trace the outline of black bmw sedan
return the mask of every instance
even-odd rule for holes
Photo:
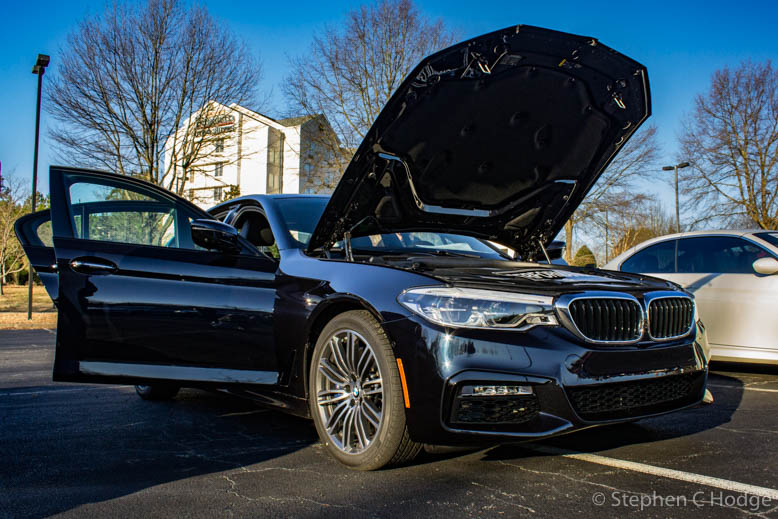
[[[374,469],[411,460],[423,444],[494,443],[546,437],[592,426],[641,418],[696,405],[704,396],[708,361],[698,338],[693,298],[674,284],[651,277],[553,265],[547,247],[619,149],[650,114],[647,74],[643,66],[590,38],[519,25],[447,48],[421,62],[392,96],[357,151],[332,196],[256,195],[230,200],[206,212],[164,189],[133,178],[76,168],[50,168],[51,209],[19,219],[15,230],[59,311],[53,379],[60,381],[134,384],[143,399],[172,398],[181,386],[225,390],[313,419],[322,441],[335,458],[356,469]],[[519,259],[507,258],[493,242],[516,250]],[[53,238],[47,241],[43,230],[50,219]]]

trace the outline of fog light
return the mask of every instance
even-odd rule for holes
[[[464,386],[459,394],[462,396],[508,396],[529,395],[533,394],[532,386],[508,385],[475,385],[473,386]]]

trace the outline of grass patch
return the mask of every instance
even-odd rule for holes
[[[25,329],[56,328],[57,311],[43,286],[35,285],[33,291],[33,311],[32,320],[27,320],[28,296],[28,286],[21,286],[10,285],[3,287],[4,295],[0,296],[0,329]]]

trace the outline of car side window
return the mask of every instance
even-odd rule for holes
[[[163,247],[192,247],[190,236],[183,239],[182,230],[189,230],[189,218],[181,216],[175,202],[141,189],[134,190],[123,185],[112,185],[109,181],[104,184],[76,179],[68,187],[74,237],[82,239],[140,245]]]
[[[754,274],[752,263],[762,257],[767,257],[768,253],[760,247],[742,238],[726,236],[711,236],[686,238],[679,240],[678,253],[678,273],[731,273]]]
[[[622,263],[620,270],[625,272],[640,273],[675,273],[675,246],[676,240],[668,240],[650,246],[641,250]]]

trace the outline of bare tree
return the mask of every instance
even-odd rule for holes
[[[14,233],[14,224],[17,219],[30,210],[30,206],[25,208],[25,191],[17,178],[11,177],[5,178],[0,196],[0,295],[4,295],[3,287],[8,283],[10,277],[25,269],[24,253]]]
[[[678,231],[674,219],[665,210],[662,204],[655,198],[646,196],[642,201],[634,206],[628,211],[617,215],[611,228],[608,245],[610,257],[614,257],[634,246],[649,239]]]
[[[314,135],[314,143],[321,151],[318,158],[324,171],[341,173],[382,108],[406,76],[422,58],[457,41],[456,35],[439,20],[431,20],[421,14],[411,0],[380,0],[374,4],[364,5],[349,12],[343,24],[324,28],[320,34],[314,36],[310,49],[304,54],[290,60],[291,72],[283,87],[291,111],[311,116],[324,115],[334,131],[320,131]],[[340,175],[322,174],[317,177],[314,189],[323,190],[333,189]]]
[[[51,131],[52,138],[70,159],[82,165],[90,165],[145,179],[181,193],[185,189],[186,175],[170,174],[175,167],[187,168],[214,151],[214,134],[208,130],[219,124],[219,117],[225,117],[223,106],[233,102],[241,104],[253,101],[260,76],[260,67],[243,42],[212,18],[204,7],[196,5],[189,7],[179,0],[149,0],[144,4],[121,2],[112,4],[101,15],[84,19],[69,36],[48,91],[47,107],[57,124]],[[171,160],[165,161],[166,146]]]
[[[710,90],[706,94],[697,96],[693,112],[686,118],[681,137],[680,156],[692,166],[679,171],[683,193],[693,205],[698,215],[697,221],[717,220],[723,224],[749,220],[763,229],[778,229],[778,108],[778,70],[773,69],[770,61],[762,63],[743,62],[735,71],[725,68],[713,74]]]
[[[607,228],[611,214],[628,212],[629,208],[636,207],[645,200],[645,195],[635,189],[635,181],[642,177],[644,178],[657,169],[656,164],[659,153],[659,148],[656,136],[656,127],[650,126],[638,131],[624,146],[600,177],[574,214],[565,224],[566,252],[566,261],[572,262],[572,246],[574,227],[579,224],[592,224]]]

